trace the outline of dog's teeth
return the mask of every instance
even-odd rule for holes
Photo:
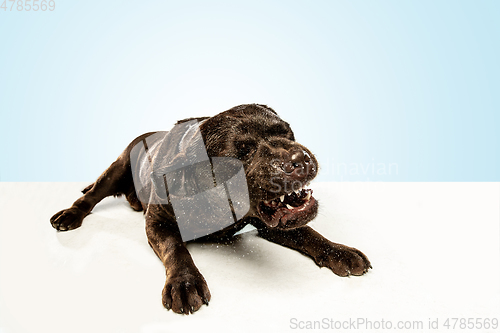
[[[292,209],[294,208],[290,205],[288,203],[287,205],[286,203],[286,207],[291,210]]]
[[[282,195],[280,198],[281,202],[283,202],[285,198],[285,195]]]
[[[311,192],[308,192],[306,197],[305,198],[306,201],[309,201],[311,197]]]
[[[268,200],[264,200],[265,205],[266,204],[269,204],[271,202]]]

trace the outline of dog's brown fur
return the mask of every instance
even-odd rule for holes
[[[290,184],[305,185],[316,176],[318,164],[312,153],[306,148],[296,142],[289,125],[278,117],[275,111],[264,105],[251,104],[235,107],[210,118],[196,118],[205,121],[199,126],[209,157],[233,157],[242,161],[245,171],[250,198],[250,211],[233,225],[206,237],[213,239],[228,239],[247,224],[255,225],[260,236],[270,241],[296,250],[310,257],[321,267],[328,267],[338,276],[362,275],[372,266],[364,254],[356,249],[331,242],[305,224],[317,216],[318,202],[311,198],[306,209],[292,214],[285,209],[274,209],[262,206],[286,194],[291,194]],[[195,265],[181,237],[171,205],[142,202],[138,199],[134,186],[131,163],[137,163],[141,161],[131,161],[130,152],[135,145],[154,133],[146,133],[133,141],[110,167],[92,184],[83,190],[84,195],[69,208],[56,213],[51,219],[52,226],[61,232],[78,228],[96,204],[106,196],[124,195],[134,210],[145,212],[147,237],[152,248],[165,266],[167,279],[162,296],[163,305],[177,313],[194,313],[204,304],[208,304],[211,297],[206,281]],[[153,191],[150,186],[145,190]]]

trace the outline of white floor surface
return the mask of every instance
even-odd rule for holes
[[[212,294],[210,305],[189,316],[177,315],[161,307],[161,293],[165,279],[164,268],[147,243],[142,213],[132,211],[123,198],[107,198],[85,219],[82,228],[67,232],[55,232],[48,220],[56,212],[71,205],[86,183],[0,183],[0,332],[65,332],[117,332],[159,333],[164,332],[291,332],[313,327],[304,331],[384,331],[380,325],[390,325],[392,331],[436,332],[428,323],[446,332],[465,332],[459,328],[461,319],[500,319],[500,183],[313,183],[314,195],[320,202],[320,214],[310,225],[330,239],[362,250],[372,262],[374,268],[364,277],[339,278],[326,268],[319,269],[308,257],[256,237],[255,232],[245,233],[231,245],[201,244],[188,245],[194,260],[207,281]],[[448,318],[450,326],[457,319],[455,330],[443,326]],[[335,325],[344,325],[344,329],[332,330]],[[481,328],[474,331],[499,331]],[[407,329],[396,329],[401,324]]]

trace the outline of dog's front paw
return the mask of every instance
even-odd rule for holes
[[[353,275],[359,276],[364,274],[372,267],[367,257],[360,251],[354,248],[332,243],[319,255],[314,258],[315,262],[321,267],[329,267],[335,274],[343,277]]]
[[[71,208],[60,211],[51,217],[50,221],[52,226],[56,229],[60,231],[65,231],[75,229],[81,226],[83,219],[86,215],[86,214],[78,208],[72,207]]]
[[[196,311],[204,304],[208,305],[211,297],[207,284],[204,278],[199,274],[185,274],[173,276],[167,279],[162,295],[162,301],[165,308],[170,309],[174,312],[187,315]]]

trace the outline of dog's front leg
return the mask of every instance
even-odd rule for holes
[[[296,250],[313,258],[317,265],[321,267],[328,267],[336,274],[340,276],[358,275],[362,275],[367,272],[371,265],[367,257],[359,250],[344,245],[333,243],[311,228],[307,226],[303,226],[295,229],[273,229],[267,228],[259,229],[259,236],[270,241]]]
[[[146,214],[146,231],[149,243],[166,268],[166,281],[162,295],[162,301],[165,308],[170,309],[177,313],[189,314],[195,312],[204,304],[208,305],[211,296],[206,281],[195,265],[181,237],[175,222],[167,221],[148,210]]]

